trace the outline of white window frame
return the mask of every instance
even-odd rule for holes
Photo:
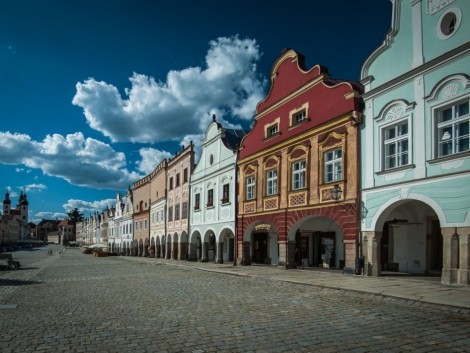
[[[324,152],[324,183],[329,183],[341,180],[343,179],[343,152],[341,148],[334,149]]]
[[[381,156],[382,170],[384,171],[405,166],[410,164],[411,156],[411,128],[409,119],[401,119],[390,124],[381,127]],[[407,128],[407,132],[403,134],[399,128],[405,124]],[[395,153],[388,153],[388,148],[393,146],[395,147]],[[387,137],[387,132],[394,130],[394,137]],[[395,159],[394,165],[390,166],[388,162],[389,159]],[[403,145],[406,140],[406,151],[404,150]]]
[[[278,181],[277,174],[277,169],[276,168],[272,169],[271,169],[266,172],[266,195],[269,196],[276,195],[278,186],[277,179]]]
[[[434,144],[435,157],[438,158],[453,156],[463,152],[469,152],[469,131],[468,131],[470,123],[470,97],[466,96],[435,108],[433,109],[434,135],[435,133]],[[451,143],[450,152],[443,154],[442,145],[443,138]],[[461,115],[455,108],[467,104],[467,110],[466,114]],[[451,115],[450,119],[443,121],[443,112],[448,110],[451,109]],[[458,143],[461,140],[467,140],[467,149],[461,149]],[[465,135],[462,136],[461,125],[467,123],[467,130]]]
[[[245,180],[246,180],[246,190],[245,194],[246,200],[251,200],[255,199],[255,180],[256,182],[255,176],[251,175],[253,176],[247,176]]]
[[[279,127],[278,123],[274,123],[276,124],[270,125],[267,129],[267,136],[268,138],[276,135],[279,133]]]
[[[292,180],[291,187],[292,185],[292,190],[298,190],[306,188],[306,161],[304,160],[300,160],[292,163]]]

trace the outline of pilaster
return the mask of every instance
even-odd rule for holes
[[[381,276],[381,269],[380,248],[380,244],[382,233],[377,231],[373,232],[369,231],[370,232],[363,232],[363,244],[366,248],[365,269],[365,273],[369,276]]]
[[[446,284],[450,284],[457,283],[458,276],[458,272],[457,268],[458,264],[458,254],[459,242],[458,237],[456,233],[456,228],[441,228],[441,233],[443,237],[443,267],[442,272],[441,283]]]
[[[458,283],[464,285],[470,285],[470,227],[462,227],[456,229],[459,239],[459,262],[458,279]]]

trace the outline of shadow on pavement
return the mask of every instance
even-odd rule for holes
[[[25,285],[40,284],[40,282],[27,280],[23,280],[7,279],[0,279],[0,286],[20,286]]]

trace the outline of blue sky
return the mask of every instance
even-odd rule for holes
[[[77,207],[87,216],[113,203],[117,192],[125,192],[128,186],[151,171],[164,158],[169,157],[192,140],[198,146],[213,113],[226,126],[249,128],[257,102],[264,98],[269,87],[269,75],[272,65],[284,48],[291,48],[305,54],[307,68],[319,63],[326,66],[334,78],[358,80],[362,63],[381,44],[390,28],[391,4],[389,0],[269,1],[217,1],[83,0],[0,0],[0,190],[2,199],[8,190],[15,206],[20,191],[26,191],[30,207],[29,220],[36,222],[44,218],[64,218],[67,211]]]

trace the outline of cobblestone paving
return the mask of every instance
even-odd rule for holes
[[[0,353],[51,352],[98,352],[103,353],[136,352],[258,352],[468,352],[470,348],[470,317],[466,315],[406,304],[390,303],[354,293],[276,281],[264,280],[162,265],[150,265],[124,260],[118,257],[98,258],[83,254],[78,250],[69,249],[62,255],[44,256],[23,270],[0,273]],[[6,305],[17,304],[16,309]]]

